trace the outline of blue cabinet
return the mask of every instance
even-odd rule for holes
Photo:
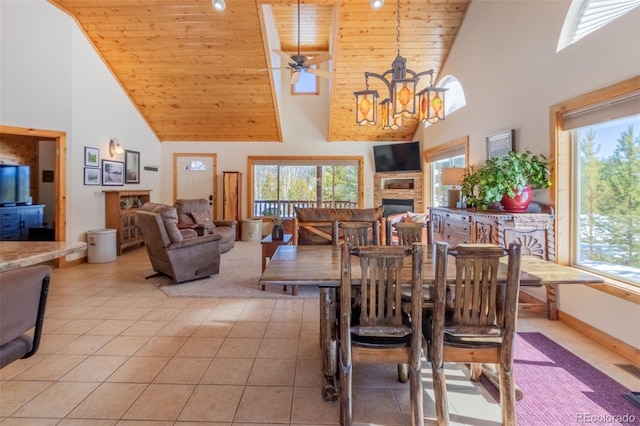
[[[5,241],[9,241],[28,240],[29,228],[34,227],[41,227],[43,224],[43,215],[44,205],[33,205],[27,206],[4,207],[0,208],[0,240]]]

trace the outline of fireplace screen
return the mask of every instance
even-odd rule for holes
[[[382,198],[382,205],[384,209],[383,215],[385,218],[396,214],[405,213],[409,211],[414,212],[414,199],[386,199]]]

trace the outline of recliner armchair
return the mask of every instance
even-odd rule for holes
[[[49,266],[32,266],[3,272],[0,276],[0,369],[16,360],[24,358],[28,358],[38,351],[43,326],[45,309],[49,286],[51,270]],[[27,334],[31,329],[34,329],[33,335]]]
[[[178,220],[175,207],[147,203],[136,212],[137,223],[141,230],[145,241],[145,245],[153,268],[156,274],[146,278],[161,275],[170,276],[177,283],[208,277],[219,273],[220,267],[220,235],[213,234],[197,237],[194,230],[187,230],[195,236],[187,239],[183,235],[185,230],[179,230],[177,224]]]

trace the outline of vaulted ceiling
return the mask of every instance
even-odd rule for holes
[[[223,12],[215,12],[209,0],[48,0],[74,18],[157,136],[162,141],[282,141],[282,132],[272,71],[260,73],[260,69],[284,66],[271,50],[279,48],[288,53],[297,53],[298,8],[296,0],[226,0],[227,6]],[[300,51],[309,56],[328,51],[334,58],[328,63],[333,75],[331,83],[328,141],[411,141],[418,126],[417,119],[407,119],[400,130],[383,130],[380,126],[359,126],[355,124],[355,91],[364,89],[364,71],[381,73],[389,68],[397,52],[397,18],[395,1],[387,0],[381,10],[372,10],[369,0],[300,0]],[[454,41],[470,0],[401,0],[400,54],[407,59],[407,67],[416,71],[433,69],[436,79]],[[370,79],[370,88],[383,93],[387,90],[381,82]],[[274,29],[278,40],[266,35]]]

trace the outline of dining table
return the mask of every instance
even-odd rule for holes
[[[325,380],[322,394],[324,401],[335,401],[337,397],[337,375],[338,346],[336,325],[337,311],[337,289],[340,285],[341,275],[341,255],[340,246],[332,245],[288,245],[279,247],[265,268],[259,281],[261,285],[282,285],[319,286],[320,318],[320,339],[323,356],[323,373]],[[566,283],[581,284],[603,282],[601,278],[574,268],[558,265],[533,256],[522,256],[520,282],[521,287],[536,287]],[[427,299],[432,295],[435,282],[435,245],[425,245],[423,271],[424,294]],[[447,282],[455,285],[456,273],[455,260],[451,254],[447,266]],[[498,270],[498,281],[506,282],[507,268],[507,257],[501,260]],[[408,284],[411,278],[411,269],[410,262],[406,262],[403,272]],[[352,270],[354,281],[358,283],[360,269],[354,264]]]

